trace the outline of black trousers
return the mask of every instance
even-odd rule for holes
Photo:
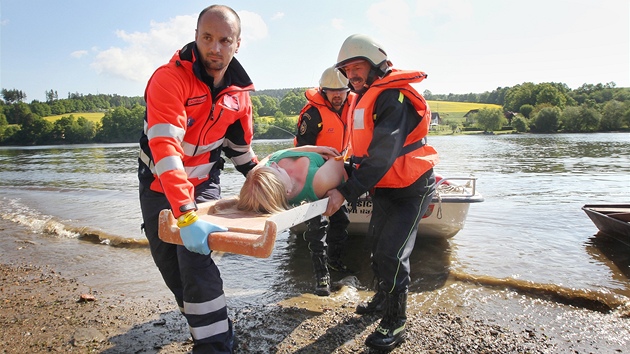
[[[303,233],[304,240],[308,242],[308,247],[312,254],[326,254],[327,247],[343,247],[348,237],[347,228],[349,221],[349,215],[346,206],[342,206],[339,210],[329,217],[327,221],[325,217],[318,216],[307,221],[306,225],[308,230]]]
[[[145,233],[149,243],[153,259],[161,274],[167,286],[174,295],[178,305],[188,322],[193,340],[193,353],[232,353],[233,333],[232,324],[228,316],[221,275],[217,266],[211,257],[188,251],[184,246],[166,243],[160,240],[158,235],[159,217],[160,210],[170,209],[170,205],[165,195],[140,186],[140,203],[142,211]],[[209,180],[196,188],[196,202],[203,202],[220,198],[221,189],[219,184]]]
[[[408,187],[400,188],[376,188],[372,197],[373,209],[368,232],[368,241],[371,245],[371,264],[379,283],[380,288],[389,293],[398,293],[407,291],[410,281],[410,267],[409,258],[414,247],[418,228],[418,224],[431,202],[435,189],[435,178],[432,168]]]

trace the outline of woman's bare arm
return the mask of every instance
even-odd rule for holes
[[[340,185],[345,180],[347,180],[347,175],[344,166],[343,160],[328,159],[318,170],[315,175],[313,181],[313,188],[318,198],[323,198],[329,190],[334,189]]]

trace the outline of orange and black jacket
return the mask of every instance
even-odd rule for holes
[[[254,88],[250,78],[237,60],[233,57],[225,74],[224,87],[213,88],[213,78],[208,75],[198,57],[196,46],[193,42],[176,52],[169,62],[157,69],[148,82],[144,95],[147,103],[144,131],[140,140],[139,175],[140,183],[154,191],[164,193],[170,204],[175,217],[196,207],[194,190],[196,186],[210,179],[218,184],[220,171],[223,167],[222,151],[232,161],[237,170],[245,175],[258,162],[251,146],[253,135],[252,107],[249,94]]]
[[[350,143],[353,155],[351,160],[359,166],[352,174],[347,182],[337,188],[348,202],[353,202],[360,196],[374,187],[381,188],[403,188],[409,186],[438,162],[438,155],[434,148],[426,144],[426,137],[429,129],[431,112],[425,100],[410,84],[422,81],[427,75],[417,71],[403,71],[394,69],[383,78],[376,79],[363,95],[359,96],[353,111]]]
[[[350,108],[356,96],[354,93],[349,93],[346,100],[342,106],[341,112],[336,111],[320,90],[316,88],[306,90],[305,95],[308,101],[301,111],[297,123],[297,134],[294,140],[294,146],[300,146],[307,145],[328,146],[336,148],[340,152],[346,149],[349,137],[349,127],[348,127]]]

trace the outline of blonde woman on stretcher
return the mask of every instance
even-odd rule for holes
[[[347,179],[344,162],[336,148],[321,146],[306,145],[278,151],[268,156],[261,161],[249,172],[241,189],[237,206],[238,210],[253,211],[263,213],[270,213],[279,212],[305,201],[310,202],[323,198],[327,191],[335,188]]]

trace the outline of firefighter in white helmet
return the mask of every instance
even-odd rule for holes
[[[382,318],[376,331],[368,336],[366,343],[369,347],[381,350],[391,350],[405,339],[406,308],[408,288],[410,281],[410,267],[409,258],[414,246],[419,221],[427,210],[435,190],[435,178],[432,167],[438,162],[437,151],[426,143],[430,122],[430,110],[424,98],[409,84],[421,82],[427,74],[417,71],[406,71],[394,69],[383,47],[376,41],[365,35],[355,34],[347,38],[340,49],[336,66],[348,79],[352,90],[359,95],[352,114],[352,124],[350,143],[352,150],[351,160],[356,167],[347,181],[328,193],[330,200],[325,215],[331,215],[346,201],[351,204],[366,192],[371,191],[373,208],[368,235],[371,245],[371,263],[377,283],[375,295],[368,301],[357,306],[356,312],[360,314],[382,312]]]
[[[329,67],[322,73],[318,88],[308,89],[305,93],[307,103],[300,112],[297,125],[297,135],[293,142],[295,146],[313,145],[334,147],[340,152],[346,149],[349,136],[348,128],[350,108],[355,96],[350,90],[347,79],[335,67]],[[316,279],[315,294],[322,296],[330,295],[330,286],[331,282],[329,270],[345,273],[351,272],[342,261],[345,244],[348,237],[346,229],[349,223],[347,207],[343,206],[327,220],[320,216],[313,218],[306,223],[307,228],[303,236],[310,250]]]

